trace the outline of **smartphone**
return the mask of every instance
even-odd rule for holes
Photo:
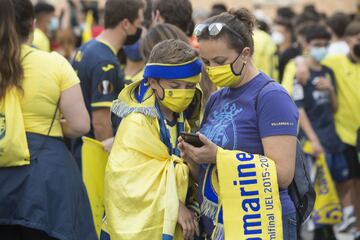
[[[184,140],[184,141],[190,144],[195,147],[200,147],[204,146],[204,143],[200,140],[199,136],[193,133],[181,132],[180,131],[180,135]]]

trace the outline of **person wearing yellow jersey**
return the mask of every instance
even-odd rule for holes
[[[34,39],[32,43],[37,49],[42,50],[48,52],[50,52],[51,49],[49,35],[50,37],[51,32],[57,30],[58,26],[59,26],[57,18],[54,16],[55,8],[51,5],[47,3],[43,2],[40,2],[36,4],[34,8],[36,17],[36,27],[34,33]]]
[[[136,240],[159,239],[193,239],[194,235],[199,234],[198,224],[193,211],[190,207],[188,187],[190,183],[189,168],[179,156],[180,152],[176,147],[180,132],[189,130],[189,125],[187,119],[187,112],[194,107],[192,103],[195,95],[199,93],[195,86],[200,82],[201,64],[196,52],[186,43],[180,40],[170,39],[157,44],[152,50],[144,70],[144,79],[127,86],[120,94],[117,100],[113,102],[112,112],[122,119],[109,158],[105,174],[105,205],[107,228],[109,236],[103,232],[101,239],[132,239]]]
[[[86,190],[79,171],[74,160],[64,144],[63,137],[77,137],[89,131],[90,125],[89,116],[86,110],[77,76],[66,59],[56,53],[49,53],[30,47],[33,31],[34,12],[30,0],[5,0],[0,2],[0,38],[2,53],[0,61],[0,82],[1,86],[0,95],[1,101],[7,94],[10,89],[18,89],[19,100],[25,128],[28,148],[30,155],[30,164],[21,166],[0,167],[0,239],[9,240],[19,239],[24,240],[34,240],[57,239],[61,240],[76,239],[85,239],[96,240],[96,235]],[[16,148],[21,146],[12,146]]]
[[[279,82],[278,67],[278,58],[276,54],[277,48],[270,35],[262,30],[256,29],[254,31],[254,51],[253,60],[255,65],[258,69],[266,74],[278,82]]]
[[[355,21],[349,24],[345,32],[345,36],[351,52],[347,55],[338,55],[330,56],[324,60],[323,64],[329,67],[334,71],[337,81],[337,90],[339,106],[338,111],[335,116],[335,124],[337,132],[342,141],[347,145],[346,153],[350,172],[350,176],[354,181],[353,202],[357,219],[357,228],[356,239],[360,239],[360,204],[359,200],[360,196],[360,160],[358,157],[356,150],[357,132],[360,127],[360,113],[359,109],[360,103],[360,96],[359,92],[360,86],[360,21]]]

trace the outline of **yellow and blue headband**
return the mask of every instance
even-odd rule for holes
[[[202,65],[201,61],[197,58],[192,60],[184,63],[178,64],[170,64],[154,63],[146,64],[144,71],[144,76],[143,74],[144,79],[152,78],[156,78],[168,80],[172,80],[173,79],[187,81],[197,83],[201,80],[199,75],[202,69]]]

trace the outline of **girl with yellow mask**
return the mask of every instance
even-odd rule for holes
[[[196,96],[200,94],[196,87],[200,80],[201,64],[196,52],[187,44],[180,40],[166,40],[156,45],[153,49],[144,70],[144,80],[131,84],[121,92],[118,99],[113,103],[112,112],[122,119],[118,129],[108,163],[105,175],[105,196],[106,226],[111,239],[134,239],[138,240],[157,239],[192,239],[199,231],[194,211],[190,210],[190,205],[196,205],[189,193],[189,168],[180,157],[180,152],[176,147],[180,131],[189,130],[188,116],[194,116],[194,111],[198,111]]]

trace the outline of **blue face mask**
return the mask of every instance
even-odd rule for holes
[[[328,51],[326,47],[312,47],[310,51],[310,55],[315,61],[320,62],[326,57]]]
[[[123,48],[124,51],[127,58],[132,61],[137,62],[143,60],[143,59],[140,53],[140,40],[138,40],[135,44],[129,45],[125,45]]]
[[[52,17],[48,26],[49,31],[56,31],[59,27],[59,21],[56,17]]]

